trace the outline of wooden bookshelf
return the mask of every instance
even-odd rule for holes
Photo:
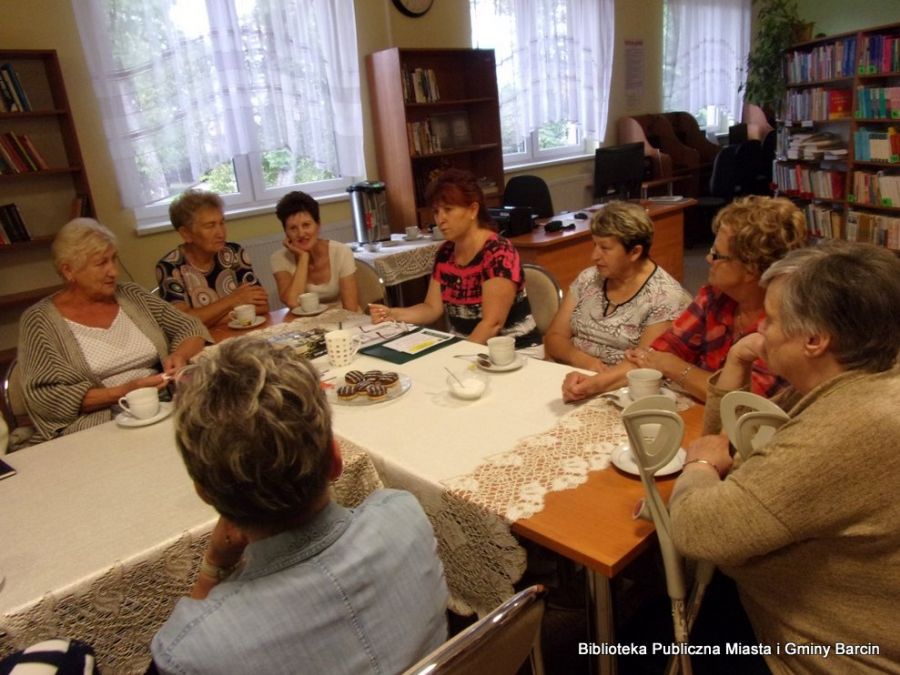
[[[73,200],[81,195],[87,205],[85,214],[94,215],[92,195],[57,53],[53,50],[0,50],[0,64],[11,64],[31,104],[31,111],[0,111],[0,134],[27,135],[49,165],[48,169],[0,174],[0,204],[15,203],[32,239],[0,246],[0,311],[4,323],[14,325],[22,311],[29,305],[58,289],[58,285],[48,286],[53,275],[49,246],[59,228],[70,219]],[[13,348],[10,336],[6,336],[0,347],[0,352],[5,353]]]
[[[393,48],[372,53],[366,57],[379,175],[385,183],[389,218],[392,232],[403,232],[406,226],[417,224],[421,226],[432,222],[424,198],[424,191],[433,173],[448,168],[463,168],[488,181],[484,191],[490,206],[499,206],[504,184],[499,109],[494,54],[492,50],[452,49],[405,49]],[[446,148],[418,151],[411,141],[410,125],[429,125],[431,118],[457,112],[468,120],[469,142]],[[439,93],[436,100],[417,100],[409,85],[411,76],[417,70],[428,71]]]
[[[889,59],[890,49],[884,49],[885,42],[900,40],[900,22],[825,37],[797,44],[788,49],[785,56],[785,75],[787,83],[786,116],[778,124],[779,140],[775,171],[779,194],[795,200],[805,209],[812,236],[836,236],[886,245],[900,251],[900,199],[891,200],[881,194],[882,176],[900,177],[900,152],[881,160],[866,156],[863,144],[874,132],[878,140],[892,128],[900,129],[900,110],[900,98],[892,105],[886,95],[877,98],[877,103],[869,100],[882,89],[900,86],[900,70],[897,63]],[[789,159],[783,155],[786,145],[793,134],[826,131],[841,137],[848,152],[844,158]],[[821,102],[823,92],[839,91],[837,99],[851,100],[850,116],[832,118],[828,108],[812,108],[810,114],[790,117],[791,111],[804,108],[801,104],[816,95]],[[819,190],[797,189],[797,175],[809,178],[815,175],[822,185],[825,179],[840,176],[844,187],[843,194],[835,195]],[[874,186],[874,193],[864,197],[855,193]],[[847,227],[855,223],[856,234]]]

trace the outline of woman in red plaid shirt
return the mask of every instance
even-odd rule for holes
[[[789,251],[804,246],[806,242],[805,218],[801,210],[787,199],[753,196],[737,200],[720,210],[713,223],[715,241],[707,257],[710,267],[708,283],[701,288],[691,304],[673,323],[672,327],[648,348],[638,348],[626,351],[626,358],[636,367],[656,368],[663,376],[697,399],[705,401],[709,376],[721,367],[732,344],[744,335],[757,331],[760,320],[764,317],[763,302],[765,293],[758,283],[763,271]],[[563,384],[563,399],[570,401],[596,394],[596,377],[571,372]],[[752,392],[769,397],[785,384],[767,369],[761,360],[754,364],[751,385]]]

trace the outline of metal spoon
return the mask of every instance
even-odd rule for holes
[[[468,359],[474,357],[480,366],[486,368],[490,368],[494,365],[488,354],[482,353],[477,354],[463,355],[454,355],[454,358],[464,358]]]

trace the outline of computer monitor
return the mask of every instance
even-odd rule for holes
[[[644,142],[636,142],[621,145],[598,148],[595,154],[594,181],[594,198],[600,202],[612,199],[627,199],[640,197],[641,184],[644,177]]]

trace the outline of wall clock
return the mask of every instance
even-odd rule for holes
[[[400,12],[409,17],[416,18],[423,16],[430,10],[433,4],[434,0],[393,0],[393,4]]]

